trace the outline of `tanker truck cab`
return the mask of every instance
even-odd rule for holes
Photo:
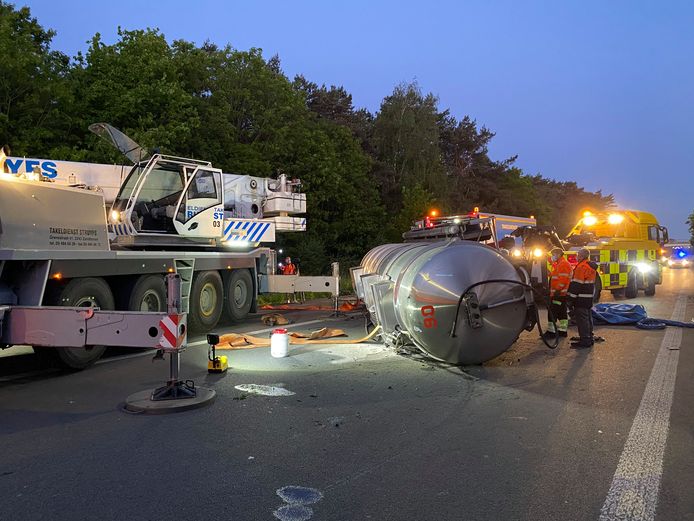
[[[659,224],[655,216],[648,212],[633,210],[613,210],[606,212],[594,212],[586,211],[568,235],[567,240],[572,247],[567,256],[570,262],[575,263],[575,252],[581,248],[589,249],[592,260],[599,264],[600,276],[596,286],[609,290],[616,295],[634,299],[641,288],[648,297],[654,295],[658,284],[662,284],[662,267],[658,260],[658,254],[669,238],[667,229]]]

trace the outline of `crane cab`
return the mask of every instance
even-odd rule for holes
[[[277,180],[225,173],[208,162],[156,154],[146,162],[138,163],[129,174],[113,204],[109,213],[109,230],[116,242],[127,246],[174,245],[180,242],[195,242],[202,246],[214,247],[223,245],[241,248],[257,246],[262,242],[275,242],[275,230],[290,231],[304,231],[305,219],[289,215],[306,212],[305,194],[293,193],[294,185],[283,176]]]

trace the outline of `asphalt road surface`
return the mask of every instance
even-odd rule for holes
[[[123,413],[121,404],[129,394],[161,385],[167,377],[168,362],[152,362],[150,353],[108,358],[80,373],[62,374],[39,368],[32,354],[0,358],[0,520],[13,520],[325,520],[694,520],[694,413],[694,330],[643,331],[630,327],[599,327],[595,332],[607,340],[590,350],[570,350],[566,341],[555,352],[543,347],[535,332],[525,333],[509,351],[482,366],[460,368],[435,363],[419,356],[399,356],[378,345],[300,347],[285,359],[271,359],[267,349],[229,352],[231,368],[225,376],[206,373],[206,348],[197,337],[183,356],[182,375],[216,391],[216,401],[208,407],[161,417]],[[632,302],[645,304],[651,316],[691,320],[694,312],[694,271],[665,269],[665,280],[654,298],[641,297]],[[345,328],[353,339],[364,334],[361,317],[325,319],[327,312],[290,313],[295,329],[307,331],[326,325]],[[247,323],[222,327],[220,331],[256,331],[265,329],[257,317]],[[256,395],[251,384],[266,386],[278,396]]]

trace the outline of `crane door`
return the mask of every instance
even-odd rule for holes
[[[176,210],[174,225],[177,233],[182,236],[212,238],[222,237],[224,210],[223,194],[221,180],[221,171],[212,169],[208,167],[200,167],[195,170],[188,180]]]

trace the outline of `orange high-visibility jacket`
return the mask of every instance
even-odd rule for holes
[[[550,273],[550,296],[552,297],[556,296],[565,297],[567,294],[569,286],[571,280],[572,268],[566,257],[561,256],[557,262],[552,263]]]
[[[590,266],[588,260],[583,260],[576,265],[573,272],[568,294],[569,300],[573,302],[576,307],[587,308],[592,307],[595,284],[597,273],[595,269]]]
[[[296,269],[295,264],[291,263],[286,265],[282,268],[282,274],[285,275],[292,275],[296,274]]]

